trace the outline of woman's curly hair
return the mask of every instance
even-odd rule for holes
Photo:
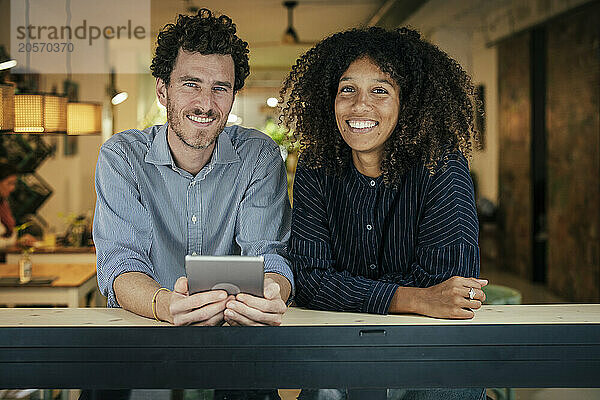
[[[398,185],[402,176],[417,163],[424,163],[432,173],[449,152],[460,150],[465,156],[469,156],[475,134],[474,119],[473,87],[469,77],[457,62],[435,46],[421,39],[418,32],[405,28],[390,31],[376,27],[353,29],[335,34],[323,40],[299,58],[284,82],[280,92],[282,107],[281,123],[294,132],[294,139],[299,140],[302,155],[301,163],[311,168],[324,167],[327,172],[339,176],[351,161],[351,149],[344,141],[337,127],[334,106],[339,80],[352,62],[363,57],[368,57],[385,73],[389,74],[399,87],[400,97],[400,107],[397,125],[385,145],[381,168],[385,183],[394,186]]]
[[[197,15],[192,16],[179,14],[175,24],[167,24],[158,35],[156,52],[151,65],[151,70],[154,77],[159,78],[168,85],[180,48],[189,52],[196,52],[207,55],[212,54],[231,55],[234,61],[235,77],[234,90],[238,92],[244,85],[245,80],[249,75],[248,44],[236,35],[236,26],[228,16],[222,15],[218,17],[214,16],[210,10],[203,8],[198,11]]]

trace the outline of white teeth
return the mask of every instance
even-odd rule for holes
[[[349,126],[354,129],[366,129],[371,128],[377,125],[377,122],[373,121],[366,121],[360,120],[362,121],[348,121]]]
[[[215,118],[199,117],[191,115],[187,115],[189,116],[187,117],[193,121],[200,123],[209,123],[213,121],[214,119]]]

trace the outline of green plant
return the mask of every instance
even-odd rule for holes
[[[90,217],[82,214],[69,213],[69,214],[60,213],[57,215],[66,222],[67,226],[65,237],[66,244],[72,246],[79,247],[88,245],[88,242],[91,237],[90,232]]]
[[[297,148],[297,144],[292,142],[293,136],[293,132],[288,130],[284,127],[277,124],[272,118],[268,118],[264,127],[260,130],[272,138],[278,145],[283,147],[289,152],[294,152]]]

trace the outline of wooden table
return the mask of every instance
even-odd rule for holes
[[[600,304],[587,305],[535,305],[485,306],[475,314],[475,319],[465,321],[443,320],[417,316],[390,316],[312,311],[294,308],[287,310],[282,327],[175,327],[137,316],[120,309],[0,309],[0,387],[129,388],[273,388],[347,387],[355,398],[385,398],[382,388],[407,387],[600,387]]]
[[[45,264],[34,263],[32,267],[32,277],[57,277],[51,284],[42,286],[24,285],[4,286],[0,287],[0,303],[9,307],[35,305],[65,306],[74,308],[86,306],[87,299],[93,299],[97,291],[96,274],[96,265],[91,263],[79,264],[67,264],[63,263]],[[0,277],[19,277],[19,268],[17,264],[0,264]]]
[[[59,246],[55,247],[42,247],[36,248],[34,252],[30,255],[30,259],[35,263],[49,264],[50,263],[60,263],[58,264],[70,263],[74,264],[79,263],[96,263],[96,256],[95,247],[70,247]],[[6,264],[17,264],[21,257],[22,249],[16,247],[6,249]]]

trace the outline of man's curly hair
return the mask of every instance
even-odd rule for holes
[[[284,82],[280,92],[282,107],[281,123],[294,132],[294,138],[300,142],[302,164],[310,168],[324,167],[327,172],[340,176],[351,160],[351,149],[344,141],[337,127],[334,106],[339,80],[352,62],[363,57],[368,57],[385,73],[389,74],[399,87],[400,97],[400,107],[397,125],[386,143],[381,167],[385,183],[396,187],[404,174],[418,163],[424,163],[432,173],[450,152],[459,150],[468,158],[475,137],[474,118],[473,87],[470,79],[460,65],[437,47],[421,39],[418,32],[405,28],[390,31],[376,27],[361,29],[353,29],[335,34],[323,40],[299,58]]]
[[[231,55],[234,61],[235,77],[234,90],[238,92],[244,85],[245,80],[249,75],[248,44],[236,35],[236,26],[228,16],[222,15],[218,17],[213,15],[209,9],[201,8],[197,14],[192,16],[179,14],[175,24],[167,24],[158,35],[156,52],[151,65],[151,70],[154,77],[159,78],[169,85],[172,71],[180,48],[188,52],[196,52],[206,55],[214,54]]]

